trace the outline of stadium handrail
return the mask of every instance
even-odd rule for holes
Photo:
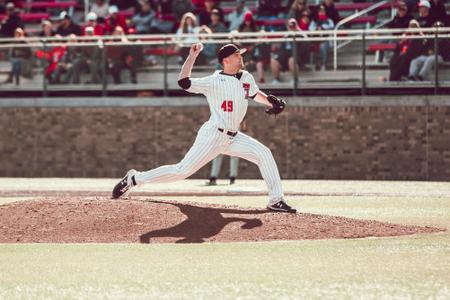
[[[206,40],[201,40],[202,43],[228,43],[232,41],[243,43],[273,42],[298,41],[319,41],[362,40],[364,35],[365,40],[392,39],[400,39],[404,38],[400,33],[411,33],[438,34],[439,37],[450,37],[450,27],[442,27],[436,28],[432,28],[406,29],[355,29],[341,30],[337,32],[333,30],[315,31],[299,31],[295,32],[291,31],[273,32],[251,32],[241,33],[237,32],[227,33],[215,33],[208,35],[202,35],[196,34],[196,36],[209,38]],[[77,37],[77,42],[73,41],[69,42],[71,46],[94,46],[100,43],[110,45],[135,45],[138,43],[142,45],[163,45],[176,44],[182,42],[183,38],[192,37],[192,34],[182,34],[178,35],[174,34],[165,35],[150,34],[152,35],[127,35],[127,42],[120,40],[124,37],[112,36],[81,36]],[[17,39],[11,38],[4,38],[0,39],[0,48],[21,47],[38,47],[46,44],[50,44],[54,46],[67,45],[71,38],[67,37],[50,37],[46,38],[38,37],[26,37],[17,44]],[[423,36],[417,35],[411,35],[407,38],[418,39],[423,38]]]
[[[347,17],[343,19],[337,23],[334,29],[335,33],[334,32],[335,37],[336,37],[340,27],[348,23],[354,19],[359,17],[380,7],[387,4],[389,2],[385,0],[385,1],[378,2],[371,6],[358,12]],[[337,52],[338,50],[337,39],[334,39],[333,56],[333,62],[334,70],[338,69],[337,68]]]
[[[228,43],[237,39],[243,44],[254,43],[294,42],[293,46],[295,50],[296,41],[327,41],[352,39],[357,40],[365,39],[370,40],[376,40],[389,37],[391,39],[404,39],[402,35],[394,35],[394,33],[416,33],[421,32],[425,35],[416,34],[406,36],[412,39],[422,39],[427,38],[436,40],[436,38],[450,38],[450,27],[441,28],[437,27],[436,28],[410,29],[398,29],[358,30],[354,29],[350,30],[342,30],[347,35],[337,36],[333,36],[333,30],[318,32],[308,32],[308,36],[303,32],[294,32],[290,31],[278,32],[236,33],[231,35],[228,33],[214,34],[210,36],[215,38],[201,42],[206,43]],[[173,51],[170,47],[180,41],[179,36],[175,35],[159,35],[159,40],[154,37],[158,35],[128,35],[128,41],[121,40],[124,36],[115,36],[79,37],[79,41],[67,43],[71,39],[67,37],[59,37],[47,38],[31,37],[24,40],[29,42],[23,44],[23,40],[9,39],[10,43],[0,40],[0,51],[14,47],[37,47],[36,55],[39,52],[43,53],[55,46],[78,47],[88,46],[101,47],[105,50],[105,46],[122,46],[126,45],[135,46],[164,46],[159,48],[165,60],[163,67],[164,82],[163,91],[166,96],[168,89],[168,79],[169,67],[166,60],[167,56],[166,53]],[[366,87],[366,69],[365,56],[364,54],[361,68],[361,92],[365,95]],[[434,88],[436,94],[439,89],[438,72],[438,68],[435,68],[435,72]],[[42,87],[43,95],[47,97],[47,80],[42,80]],[[104,78],[101,87],[102,95],[106,95],[107,87],[107,82]],[[367,53],[366,43],[363,42],[359,53]],[[296,93],[297,87],[294,82],[293,92]],[[192,36],[192,34],[185,34],[181,36],[187,37]],[[390,35],[380,36],[381,32]],[[44,54],[41,58],[39,59],[47,58]],[[38,70],[42,73],[43,68]],[[322,36],[327,33],[329,36]],[[103,49],[103,58],[105,53]],[[437,44],[435,41],[435,48]]]

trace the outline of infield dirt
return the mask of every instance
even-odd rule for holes
[[[76,196],[46,197],[36,200],[14,202],[0,206],[0,243],[179,243],[228,242],[321,239],[339,239],[396,236],[439,232],[445,230],[437,228],[395,224],[371,220],[362,220],[345,217],[304,213],[291,214],[270,212],[265,209],[260,209],[189,202],[159,201],[146,197],[135,200],[112,200],[106,197]]]

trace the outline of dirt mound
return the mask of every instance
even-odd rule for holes
[[[428,227],[399,225],[369,220],[359,220],[342,217],[300,213],[296,214],[271,213],[264,209],[253,209],[219,205],[157,201],[147,201],[111,200],[107,198],[72,197],[61,199],[45,199],[33,201],[22,201],[0,206],[0,243],[86,243],[90,242],[111,243],[186,243],[284,240],[358,238],[392,236],[438,232],[444,230]]]

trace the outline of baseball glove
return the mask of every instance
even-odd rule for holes
[[[286,102],[282,99],[275,96],[271,94],[270,93],[267,97],[267,100],[272,104],[272,108],[268,109],[265,110],[266,113],[270,115],[276,115],[282,112],[284,109],[286,105]]]

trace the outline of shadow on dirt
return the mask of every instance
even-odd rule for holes
[[[150,201],[153,203],[176,206],[188,219],[172,227],[168,228],[151,231],[140,236],[140,243],[150,243],[152,238],[161,237],[168,237],[181,238],[175,243],[203,243],[206,239],[216,235],[227,225],[234,222],[241,222],[245,223],[240,228],[244,230],[262,226],[262,220],[255,218],[249,218],[233,216],[226,217],[222,214],[227,214],[240,215],[244,216],[248,214],[252,215],[259,214],[270,213],[266,210],[249,210],[203,207],[187,204],[158,201]]]

